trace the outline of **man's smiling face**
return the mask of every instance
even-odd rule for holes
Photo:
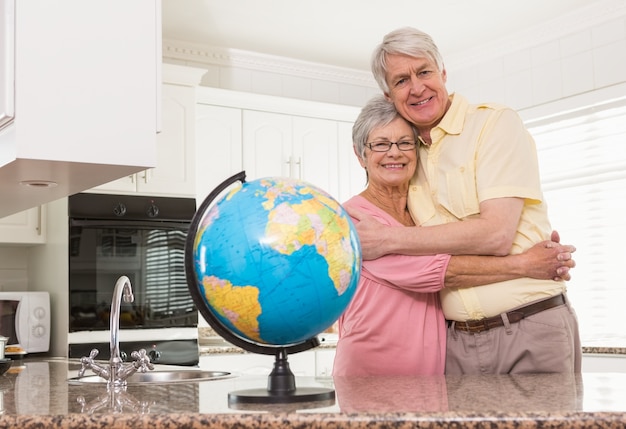
[[[387,55],[386,60],[387,68],[386,79],[390,92],[384,95],[395,105],[398,112],[405,118],[417,126],[422,136],[439,123],[449,106],[448,92],[445,85],[447,78],[445,69],[440,72],[435,63],[425,58],[418,58],[405,55]]]

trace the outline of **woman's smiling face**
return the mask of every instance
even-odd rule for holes
[[[366,149],[364,159],[359,159],[362,166],[367,169],[368,176],[368,180],[371,185],[389,187],[407,186],[417,167],[417,147],[407,151],[403,151],[399,149],[397,144],[392,144],[390,149],[386,152],[379,152],[373,151],[368,147]],[[415,138],[413,130],[409,123],[400,117],[398,117],[385,126],[374,128],[369,134],[368,143],[385,142],[415,142]]]

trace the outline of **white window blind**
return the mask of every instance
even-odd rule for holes
[[[549,215],[553,228],[560,232],[563,243],[574,244],[577,249],[574,256],[578,266],[572,271],[572,279],[568,284],[568,295],[576,310],[580,326],[582,345],[589,347],[626,347],[626,326],[622,320],[626,304],[626,284],[623,280],[626,267],[626,100],[600,106],[596,106],[544,120],[526,123],[537,144],[544,196],[548,204]]]

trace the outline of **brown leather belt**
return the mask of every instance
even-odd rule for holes
[[[515,323],[525,318],[538,313],[542,311],[562,305],[566,304],[565,295],[561,294],[505,313],[510,323]],[[473,333],[477,333],[489,330],[497,327],[504,326],[504,322],[501,315],[477,320],[470,320],[463,322],[458,321],[454,322],[450,321],[449,323],[454,323],[455,330]]]

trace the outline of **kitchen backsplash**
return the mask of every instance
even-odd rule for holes
[[[8,246],[0,247],[0,291],[26,291],[28,287],[28,275],[27,271],[28,267],[28,247]]]

